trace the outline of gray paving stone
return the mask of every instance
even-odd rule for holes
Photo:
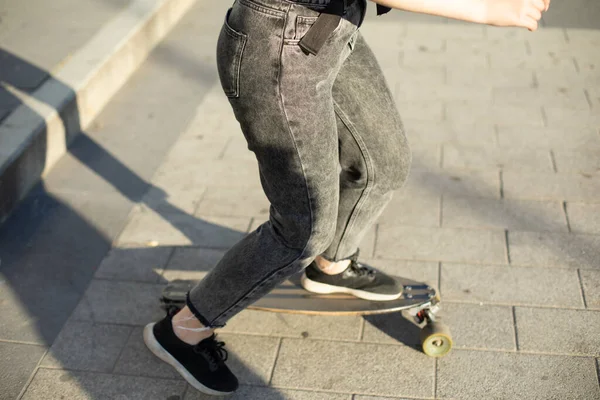
[[[455,348],[456,347],[462,347],[486,349],[492,349],[513,350],[515,346],[514,330],[512,310],[511,307],[442,302],[442,308],[441,315],[444,322],[450,327]]]
[[[406,26],[406,37],[428,37],[443,38],[449,40],[465,40],[469,39],[474,40],[479,40],[485,38],[485,27],[481,25],[467,24],[441,24],[436,18],[436,24],[412,22]]]
[[[586,74],[585,71],[578,70],[575,66],[575,63],[554,67],[535,70],[536,80],[541,87],[570,87],[577,86],[584,87],[595,84],[594,81],[598,81],[597,74]]]
[[[45,331],[40,332],[37,315],[32,315],[28,305],[29,301],[24,303],[24,296],[19,293],[20,286],[13,287],[3,274],[0,282],[0,303],[2,314],[2,324],[0,324],[0,339],[13,340],[21,341],[43,345],[46,343],[46,335],[50,335],[53,339],[58,334],[64,322],[54,323],[49,327],[45,325]],[[76,293],[69,293],[67,292],[62,300],[66,300],[66,303],[70,305],[77,302]],[[59,314],[65,321],[68,317],[68,312]],[[2,263],[6,262],[3,258]],[[42,295],[40,299],[45,298]]]
[[[485,26],[485,37],[492,40],[500,39],[511,40],[522,40],[527,39],[532,35],[526,35],[531,32],[525,31],[521,28],[513,27],[498,27],[489,25],[491,26]],[[561,36],[562,40],[565,42],[564,35]]]
[[[481,351],[455,350],[450,357],[441,358],[438,362],[437,396],[441,398],[480,399],[484,398],[505,399],[520,399],[525,398],[533,400],[560,399],[585,400],[600,399],[600,393],[593,358],[587,358]]]
[[[445,196],[443,199],[442,222],[443,227],[482,228],[503,229],[529,231],[567,231],[566,219],[561,202],[546,202],[517,200],[474,198],[451,196]]]
[[[396,100],[401,102],[418,101],[426,101],[429,99],[433,99],[447,101],[478,101],[490,103],[492,100],[492,92],[490,88],[482,87],[477,88],[472,86],[453,85],[444,83],[436,85],[430,84],[426,85],[410,80],[400,80],[395,89],[396,96]]]
[[[365,394],[422,397],[431,397],[433,393],[433,361],[423,354],[405,346],[309,340],[283,339],[272,381],[273,386],[281,385],[290,388],[306,388],[348,392],[357,392]]]
[[[180,376],[176,370],[168,364],[162,361],[150,352],[143,341],[143,327],[135,327],[133,330],[124,348],[117,361],[113,363],[114,367],[114,373],[127,375],[131,375],[151,377],[176,379],[180,379]]]
[[[545,106],[544,109],[548,126],[552,128],[557,127],[570,127],[576,129],[583,129],[588,128],[593,129],[597,129],[600,124],[600,110],[585,110],[565,108]]]
[[[579,150],[591,150],[600,149],[600,137],[595,130],[588,128],[581,129],[561,128],[539,128],[529,127],[525,128],[519,127],[509,127],[500,125],[498,128],[498,142],[500,147],[525,147],[543,149],[560,149],[576,151]]]
[[[517,307],[515,311],[518,343],[520,350],[547,353],[556,353],[600,356],[600,312],[584,310],[569,310]]]
[[[586,270],[580,270],[580,274],[584,293],[587,307],[591,309],[600,309],[600,271]]]
[[[210,187],[203,197],[196,211],[196,215],[203,215],[227,217],[236,216],[245,217],[251,217],[255,216],[268,218],[270,204],[262,189],[241,189],[238,187]]]
[[[410,192],[398,191],[377,220],[379,224],[384,225],[388,224],[395,225],[410,225],[419,226],[438,227],[440,223],[440,196],[436,194],[421,193],[415,194]]]
[[[600,204],[573,203],[569,202],[566,206],[567,213],[571,230],[577,233],[585,233],[600,234]]]
[[[158,247],[154,248],[150,247],[135,248],[113,248],[102,262],[96,272],[95,277],[99,278],[117,280],[140,281],[152,283],[159,283],[161,275],[169,258],[173,252],[173,249],[169,247]]]
[[[465,145],[485,147],[486,146],[496,146],[496,137],[494,127],[490,125],[471,126],[467,125],[453,125],[443,122],[416,121],[411,119],[405,119],[405,130],[411,147],[428,143],[457,143]]]
[[[511,263],[517,265],[528,265],[550,267],[568,267],[590,269],[600,269],[600,236],[595,235],[569,234],[543,232],[539,233],[527,232],[509,232],[508,238]]]
[[[190,245],[218,248],[228,248],[242,238],[247,231],[251,219],[244,217],[231,217],[193,216],[183,213],[165,213],[161,214],[143,207],[133,215],[117,241],[118,245],[147,244],[151,243],[163,246]]]
[[[444,264],[442,265],[441,280],[441,292],[444,300],[476,303],[519,304],[564,307],[583,307],[579,287],[579,283],[576,271],[561,269],[544,269],[519,267],[454,264]]]
[[[154,184],[161,187],[168,187],[169,182],[189,181],[191,185],[199,187],[209,185],[233,186],[232,185],[246,188],[249,187],[260,188],[260,183],[257,162],[249,158],[247,159],[237,160],[235,169],[231,167],[231,160],[197,160],[191,164],[180,161],[162,165],[152,180]]]
[[[382,397],[376,396],[378,397],[372,396],[365,396],[355,395],[352,400],[392,400],[390,399],[399,400],[418,400],[420,399],[411,398],[411,399],[392,397],[394,398],[386,397]]]
[[[500,198],[500,176],[498,170],[466,170],[432,169],[421,169],[416,166],[411,171],[407,182],[402,190],[408,192],[421,193],[425,192],[426,195],[439,194],[456,194],[464,196],[470,196]]]
[[[77,206],[64,203],[62,198],[52,195],[36,195],[27,198],[0,229],[0,252],[2,276],[0,280],[0,312],[2,319],[0,326],[0,338],[5,339],[45,344],[52,343],[78,302],[98,266],[110,247],[106,237],[111,237],[121,228],[129,206],[126,202],[116,202],[108,196],[100,196],[92,201],[79,198],[70,202]]]
[[[576,152],[557,150],[553,150],[557,171],[560,172],[580,172],[592,174],[600,174],[600,159],[598,149],[592,148],[590,149],[581,149]]]
[[[534,80],[534,74],[533,70],[521,69],[505,69],[495,68],[493,69],[481,67],[458,66],[450,63],[447,67],[447,79],[449,84],[454,85],[459,85],[478,88],[482,87],[487,88],[491,87],[496,88],[509,86],[523,88],[527,88],[532,87]]]
[[[444,102],[436,100],[422,101],[403,101],[395,100],[397,109],[401,116],[410,116],[411,119],[416,120],[431,121],[440,122],[444,120],[445,116],[445,107]]]
[[[534,57],[530,55],[524,55],[514,54],[509,57],[503,57],[502,52],[490,53],[490,64],[492,68],[511,68],[534,69],[557,68],[567,68],[572,67],[573,63],[572,58],[566,57],[561,57],[551,53],[544,53]]]
[[[323,316],[303,315],[285,314],[251,310],[245,310],[233,317],[221,331],[225,333],[237,333],[284,337],[318,338],[336,340],[358,340],[362,322],[362,318],[358,316]]]
[[[306,391],[282,389],[241,385],[239,389],[232,395],[226,399],[239,400],[352,400],[352,395],[346,394],[340,394],[312,391]],[[187,392],[184,400],[209,400],[214,399],[214,396],[204,395],[190,387]]]
[[[186,385],[183,380],[171,380],[107,374],[73,371],[39,369],[30,385],[22,398],[26,400],[49,399],[60,399],[60,398],[77,400],[108,399],[151,400],[178,399],[182,398]]]
[[[417,142],[410,145],[411,149],[412,157],[412,165],[422,168],[435,169],[441,166],[441,148],[440,144],[430,143],[421,143]]]
[[[586,87],[586,91],[589,99],[591,108],[597,110],[600,106],[600,87],[599,89],[597,84],[592,87]],[[597,79],[600,81],[600,78]]]
[[[523,38],[524,36],[531,45],[532,51],[538,48],[551,49],[571,43],[565,30],[557,26],[539,26],[535,34],[533,35],[527,30],[518,27]],[[552,13],[556,10],[554,8],[548,12]],[[548,15],[546,14],[542,17],[545,19]],[[502,30],[504,28],[495,28],[498,30]]]
[[[418,67],[409,67],[403,66],[394,68],[394,75],[398,77],[398,83],[405,81],[410,80],[411,84],[420,84],[426,86],[435,86],[444,84],[446,80],[446,66],[426,66],[422,65]],[[412,41],[411,44],[406,43],[403,45],[415,45],[419,46],[423,44]],[[397,88],[399,85],[397,84],[390,87]],[[404,117],[410,117],[408,114]],[[390,86],[391,82],[389,82]]]
[[[226,251],[219,250],[196,248],[190,248],[183,247],[176,248],[163,274],[163,278],[168,281],[178,279],[201,280],[220,260]]]
[[[403,57],[403,65],[410,67],[418,67],[419,65],[436,66],[443,66],[451,63],[455,65],[463,65],[471,67],[488,67],[489,63],[486,54],[466,54],[460,57],[451,54],[445,53],[410,51],[411,52],[405,51]]]
[[[162,213],[173,212],[179,212],[189,214],[193,214],[206,190],[206,186],[198,185],[193,182],[187,181],[180,181],[178,182],[170,182],[167,187],[152,186],[148,192],[143,197],[140,202],[148,208]]]
[[[192,164],[197,163],[199,159],[216,160],[220,159],[230,141],[237,137],[225,134],[221,135],[203,134],[206,129],[200,129],[198,127],[194,128],[195,134],[190,134],[182,136],[171,148],[165,159],[164,163],[169,163],[174,162],[179,163]],[[230,117],[227,114],[219,113],[224,117]]]
[[[21,390],[36,367],[39,361],[43,356],[46,350],[46,346],[20,344],[3,342],[0,342],[0,380],[2,383],[2,391],[0,398],[4,400],[11,400],[16,399]]]
[[[78,321],[93,321],[99,323],[106,323],[134,325],[144,325],[164,316],[159,307],[159,297],[164,285],[134,282],[127,282],[100,280],[91,280],[90,285],[72,315],[72,319]]]
[[[389,45],[393,47],[387,49],[381,46],[376,44],[376,41],[371,40],[370,43],[371,44],[371,49],[375,55],[376,58],[382,69],[387,82],[391,83],[395,81],[395,74],[391,69],[398,67],[400,63],[402,55],[399,51],[401,46],[399,41],[395,43],[391,40]],[[395,33],[391,33],[392,35]]]
[[[398,226],[389,226],[381,225],[379,229],[376,250],[376,257],[391,258],[452,261],[461,262],[492,263],[502,264],[506,262],[504,233],[499,231],[490,231],[443,228],[429,228]]]
[[[240,383],[264,386],[268,383],[272,373],[279,346],[279,339],[275,338],[260,336],[250,336],[226,333],[218,335],[218,339],[226,343],[226,348],[229,354],[228,365],[238,378]]]
[[[74,321],[70,320],[65,325],[42,362],[41,366],[89,371],[106,372],[111,372],[131,333],[132,328],[127,326],[109,325],[85,321]]]
[[[600,202],[600,177],[589,174],[552,174],[525,172],[507,171],[503,173],[503,182],[504,196],[507,198],[513,198],[543,200],[554,200],[583,201],[592,203],[596,203]]]
[[[193,118],[181,134],[180,138],[197,138],[203,140],[207,140],[212,150],[216,151],[219,149],[221,153],[212,154],[218,158],[222,155],[222,149],[220,149],[220,143],[227,142],[237,136],[242,134],[240,126],[228,101],[227,97],[223,96],[222,88],[218,85],[214,85],[207,89],[203,102],[199,105],[195,102],[196,109]],[[204,39],[209,39],[208,35]],[[214,37],[210,40],[215,40]]]
[[[540,106],[568,108],[572,108],[585,110],[589,110],[589,104],[583,88],[579,87],[546,87],[528,88],[516,87],[512,85],[494,88],[492,95],[494,104],[501,106],[522,106],[527,107],[533,104]]]
[[[394,52],[390,52],[389,49],[378,50],[372,47],[372,48],[381,67],[382,73],[390,89],[395,102],[398,102],[396,90],[394,90],[403,77],[400,75],[399,68],[405,67],[400,65],[401,55]]]
[[[491,106],[488,104],[452,102],[448,102],[446,110],[447,119],[452,123],[461,124],[502,124],[510,126],[535,126],[540,127],[545,125],[539,105],[531,105],[527,107],[503,106]]]
[[[410,36],[404,36],[400,38],[398,42],[399,46],[399,51],[414,51],[428,53],[440,53],[444,52],[447,46],[445,38],[441,37],[421,36],[416,36],[412,35]]]
[[[449,168],[483,168],[487,169],[492,168],[513,169],[521,171],[540,171],[553,172],[553,167],[550,153],[546,150],[542,150],[522,148],[512,148],[496,149],[472,147],[465,147],[452,144],[445,144],[443,147],[443,166]]]
[[[447,42],[446,47],[447,54],[448,53],[456,56],[503,53],[507,57],[527,57],[527,48],[525,40],[519,40],[519,39],[508,41],[500,38],[490,39],[488,38],[479,40],[472,38],[456,38]]]

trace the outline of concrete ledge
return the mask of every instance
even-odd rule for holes
[[[0,126],[0,223],[4,221],[15,206],[67,150],[68,145],[79,132],[85,129],[144,60],[151,51],[190,8],[196,0],[135,0],[127,8],[98,32],[86,45],[60,65],[36,91],[28,95],[8,87],[23,103],[3,120]]]

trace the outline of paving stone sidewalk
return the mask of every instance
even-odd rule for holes
[[[428,282],[441,290],[445,318],[452,330],[456,348],[446,357],[435,361],[418,350],[418,328],[398,314],[369,317],[319,317],[242,311],[219,333],[229,349],[230,364],[242,382],[241,390],[231,398],[248,400],[523,399],[600,400],[599,370],[600,342],[600,27],[577,26],[575,17],[548,16],[548,24],[537,32],[492,28],[400,13],[374,19],[372,7],[361,31],[372,46],[394,92],[415,157],[411,176],[360,246],[364,260],[388,272]],[[180,278],[199,279],[214,266],[226,249],[268,218],[268,204],[261,190],[257,167],[218,83],[199,93],[188,118],[180,122],[173,145],[153,173],[139,178],[150,182],[146,194],[135,200],[128,217],[115,222],[110,249],[100,262],[80,301],[36,368],[21,399],[139,399],[198,400],[206,398],[187,386],[173,370],[153,357],[142,343],[141,327],[161,316],[157,298],[166,281]],[[155,64],[171,63],[177,74],[164,79],[184,80],[200,72],[193,66],[210,64],[216,36],[198,37],[203,22],[215,17],[196,6],[169,40],[176,52],[159,49]],[[62,199],[128,194],[128,181],[109,184],[93,175],[72,175],[86,155],[66,159],[46,181],[47,188]],[[170,129],[142,108],[125,113],[131,94],[121,96],[98,120],[98,132],[108,126],[124,135],[140,135],[144,123]],[[143,69],[126,91],[153,94],[142,101],[154,113],[179,101],[174,92],[152,93],[153,75]],[[115,145],[115,157],[135,170],[145,148],[119,153]],[[102,226],[104,216],[92,211],[91,222]],[[216,82],[216,72],[209,68],[207,81]],[[595,4],[589,3],[589,13],[600,14]],[[181,99],[184,106],[192,95],[186,92]]]

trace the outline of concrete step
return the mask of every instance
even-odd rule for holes
[[[59,5],[28,11],[22,9],[23,5],[8,8],[3,17],[4,24],[0,30],[0,87],[2,91],[0,98],[0,223],[4,221],[14,207],[66,151],[69,144],[81,130],[86,129],[111,98],[146,58],[149,53],[192,5],[195,0],[133,0],[113,3],[117,9],[100,11],[97,7],[77,5],[67,14],[65,5]],[[65,45],[46,46],[39,45],[49,41],[44,36],[50,36],[56,41],[63,41]],[[50,21],[54,22],[47,27],[39,21]],[[84,29],[79,26],[88,21],[92,21]]]

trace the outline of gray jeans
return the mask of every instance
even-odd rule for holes
[[[364,17],[366,2],[361,0],[354,3],[316,56],[305,54],[297,44],[318,17],[318,12],[287,0],[236,0],[227,14],[218,40],[217,63],[220,79],[248,145],[258,161],[261,184],[271,205],[269,220],[232,247],[202,281],[189,292],[186,303],[204,325],[218,327],[287,278],[305,268],[319,255],[333,261],[347,258],[356,252],[360,241],[391,199],[394,190],[403,186],[409,172],[411,155],[397,108],[374,55],[358,30]]]

